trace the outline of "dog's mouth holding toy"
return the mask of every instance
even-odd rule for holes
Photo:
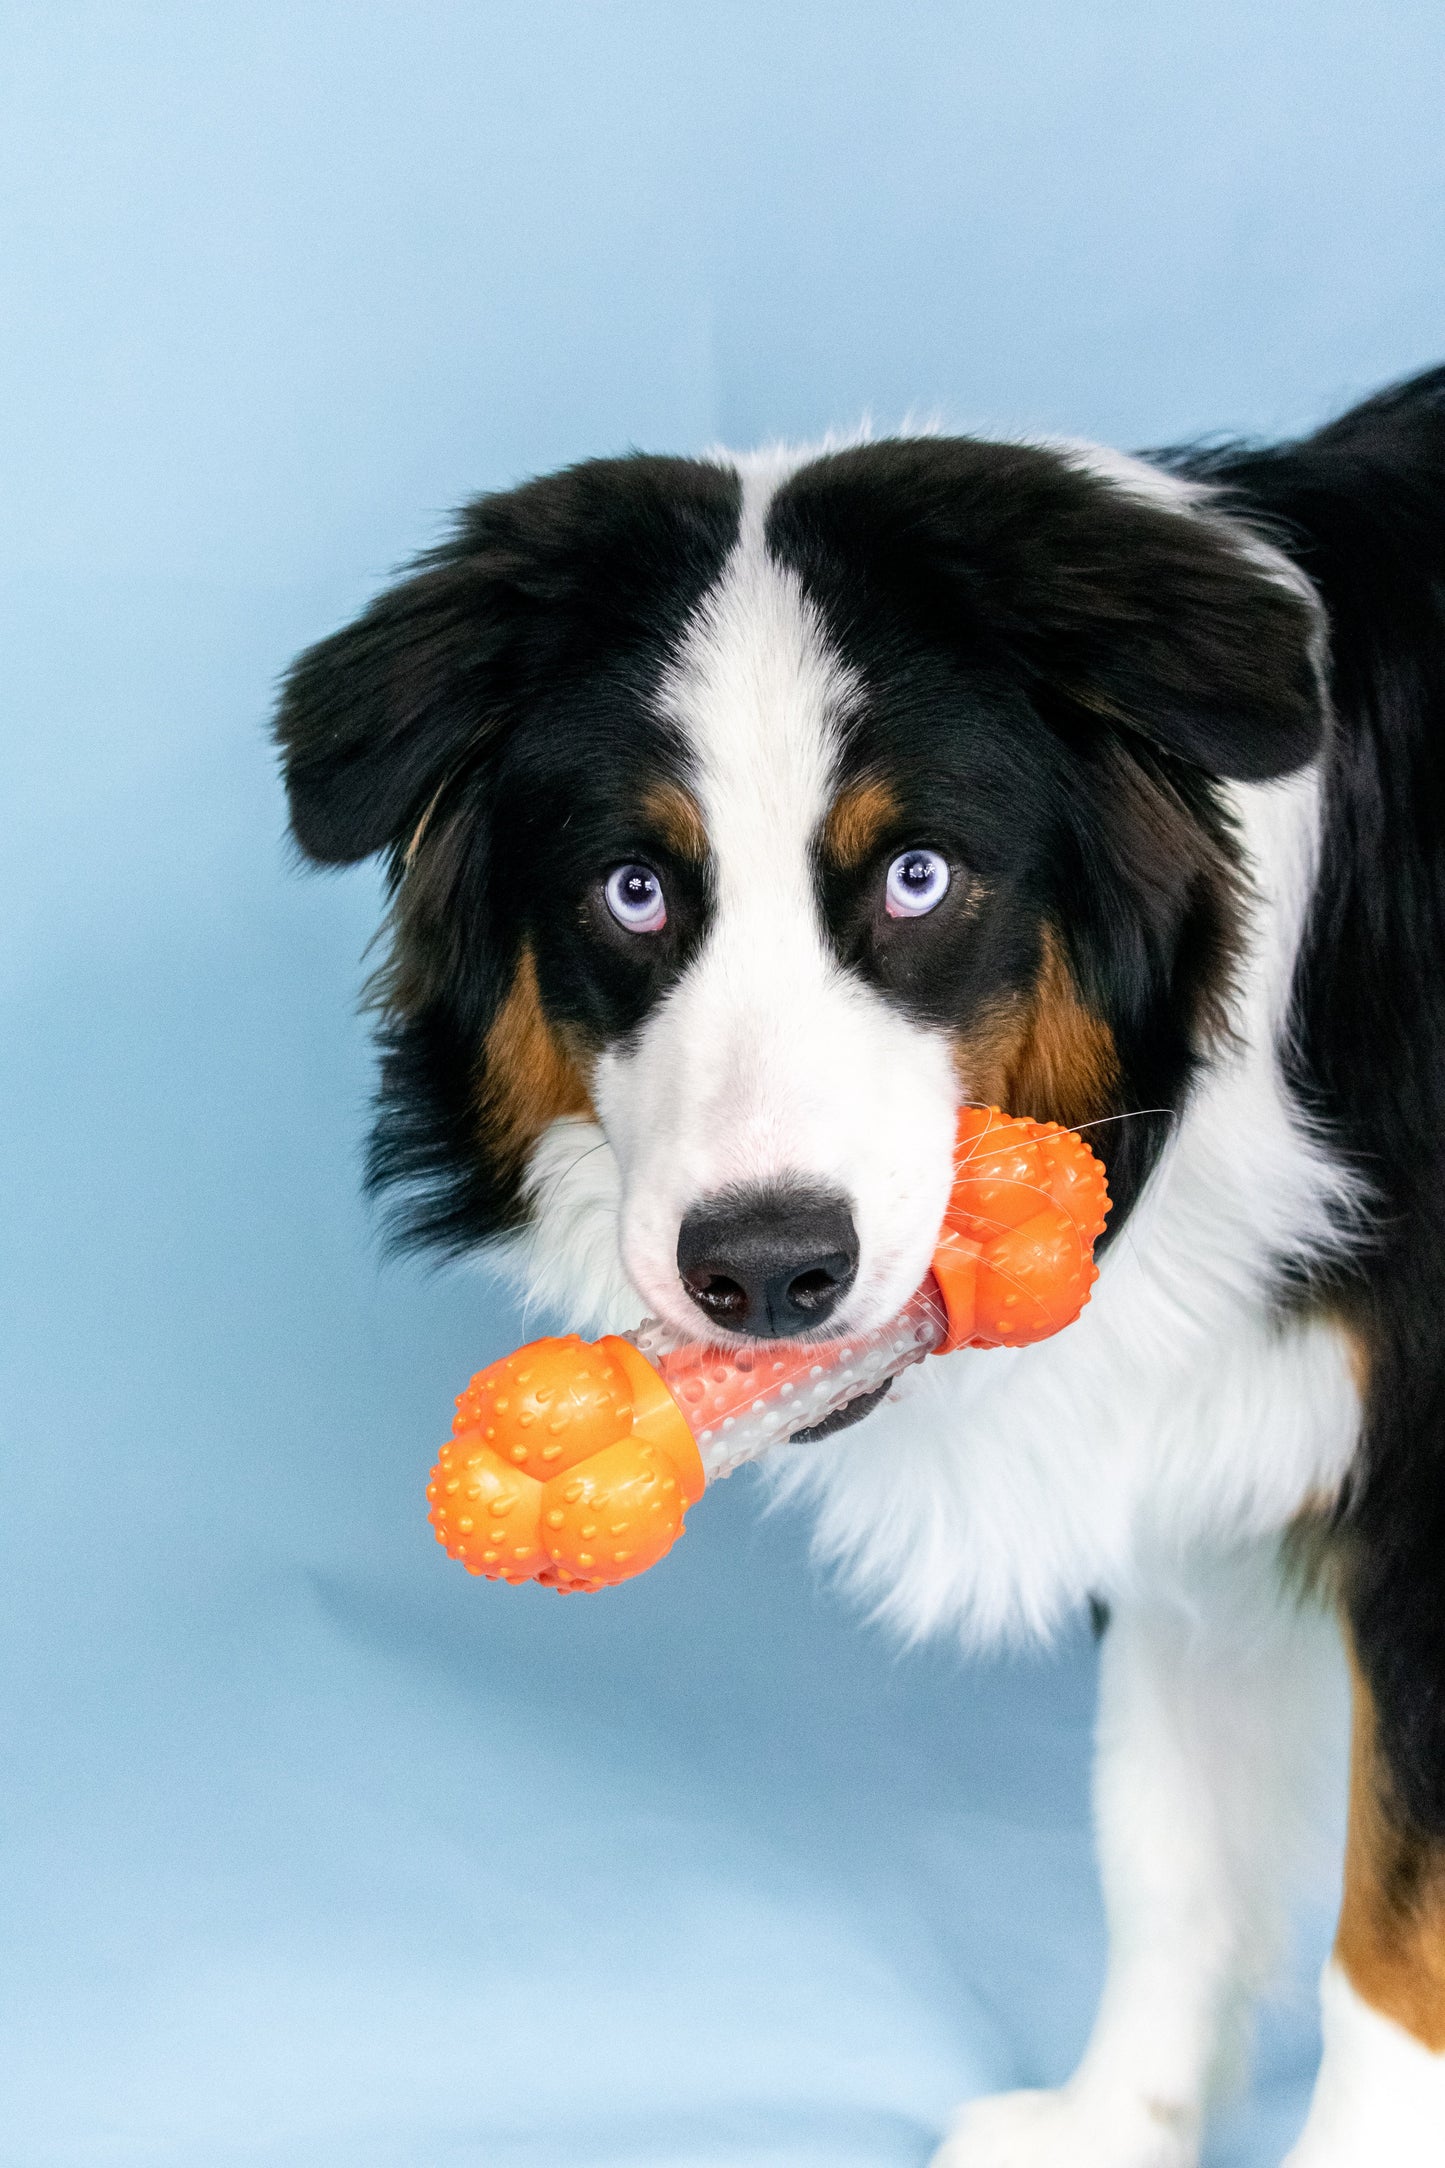
[[[854,1426],[884,1401],[897,1381],[895,1376],[891,1376],[873,1390],[864,1391],[822,1420],[791,1432],[788,1443],[801,1444],[816,1442]]]
[[[1092,1254],[1110,1205],[1102,1166],[1077,1132],[967,1106],[958,1117],[954,1185],[929,1272],[901,1313],[881,1329],[829,1341],[700,1346],[655,1321],[590,1344],[574,1336],[539,1340],[479,1372],[458,1400],[455,1422],[427,1488],[437,1540],[473,1574],[509,1582],[533,1580],[559,1590],[594,1590],[638,1575],[664,1556],[683,1529],[685,1512],[707,1485],[781,1443],[814,1443],[855,1425],[886,1397],[902,1371],[928,1356],[967,1347],[1021,1347],[1050,1336],[1076,1319],[1098,1277]]]

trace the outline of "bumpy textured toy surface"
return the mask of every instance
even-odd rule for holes
[[[1105,1224],[1109,1202],[1103,1166],[1076,1131],[1003,1114],[997,1108],[965,1108],[960,1115],[955,1152],[955,1178],[932,1267],[949,1309],[950,1331],[944,1352],[960,1346],[1021,1346],[1050,1336],[1077,1318],[1098,1276],[1092,1253]]]
[[[667,1389],[634,1348],[618,1338],[589,1343],[571,1335],[538,1340],[478,1373],[458,1400],[452,1441],[443,1449],[427,1488],[437,1539],[473,1573],[511,1582],[533,1579],[561,1591],[593,1589],[635,1576],[657,1562],[682,1531],[684,1511],[702,1494],[705,1478],[697,1449]]]
[[[559,1590],[593,1590],[631,1578],[666,1555],[705,1485],[771,1446],[811,1430],[929,1354],[967,1347],[1023,1346],[1051,1335],[1077,1318],[1098,1275],[1092,1254],[1110,1205],[1102,1166],[1077,1133],[986,1109],[964,1108],[958,1121],[954,1183],[929,1275],[899,1316],[872,1333],[829,1341],[701,1346],[654,1322],[590,1344],[573,1335],[536,1341],[478,1373],[458,1400],[453,1435],[430,1476],[430,1515],[438,1540],[473,1573],[510,1582],[533,1580]]]

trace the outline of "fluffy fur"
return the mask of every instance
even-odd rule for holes
[[[1065,2091],[974,2105],[943,2150],[949,2168],[1189,2168],[1212,2091],[1271,1956],[1322,1705],[1320,1610],[1300,1609],[1303,1561],[1347,1629],[1356,1734],[1346,1905],[1326,1998],[1326,2063],[1298,2168],[1436,2159],[1445,2118],[1445,897],[1445,371],[1397,388],[1301,443],[1131,457],[1088,446],[927,438],[740,459],[599,461],[471,506],[448,543],[290,673],[279,718],[297,839],[323,863],[386,853],[394,892],[391,954],[377,986],[385,1061],[372,1179],[400,1199],[404,1235],[489,1253],[578,1322],[624,1322],[641,1305],[700,1332],[698,1286],[679,1269],[679,1229],[719,1205],[782,1238],[789,1195],[827,1195],[857,1240],[828,1330],[881,1323],[919,1280],[939,1221],[960,1098],[1090,1126],[1116,1198],[1097,1291],[1079,1323],[1047,1344],[936,1362],[850,1431],[782,1455],[777,1481],[814,1501],[821,1548],[905,1631],[1041,1637],[1087,1601],[1107,1612],[1097,1818],[1115,1954],[1092,2045]],[[609,876],[630,866],[665,900],[665,919],[636,932],[612,904]],[[948,876],[927,912],[898,912],[889,881],[919,851]]]

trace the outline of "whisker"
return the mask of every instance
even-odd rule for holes
[[[1087,1122],[1071,1125],[1079,1132],[1112,1123],[1117,1123],[1147,1117],[1158,1116],[1171,1117],[1175,1110],[1171,1108],[1158,1107],[1130,1110],[1104,1117],[1099,1117]]]
[[[578,1155],[551,1176],[544,1188],[533,1187],[529,1193],[532,1200],[543,1207],[550,1203],[551,1199],[577,1168],[597,1152],[606,1148],[606,1139],[604,1138]]]

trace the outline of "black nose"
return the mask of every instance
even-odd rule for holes
[[[855,1279],[858,1261],[858,1240],[847,1201],[832,1193],[797,1185],[727,1191],[692,1208],[681,1225],[677,1252],[678,1270],[689,1296],[711,1320],[732,1330],[764,1338],[790,1338],[813,1331],[825,1321]]]

